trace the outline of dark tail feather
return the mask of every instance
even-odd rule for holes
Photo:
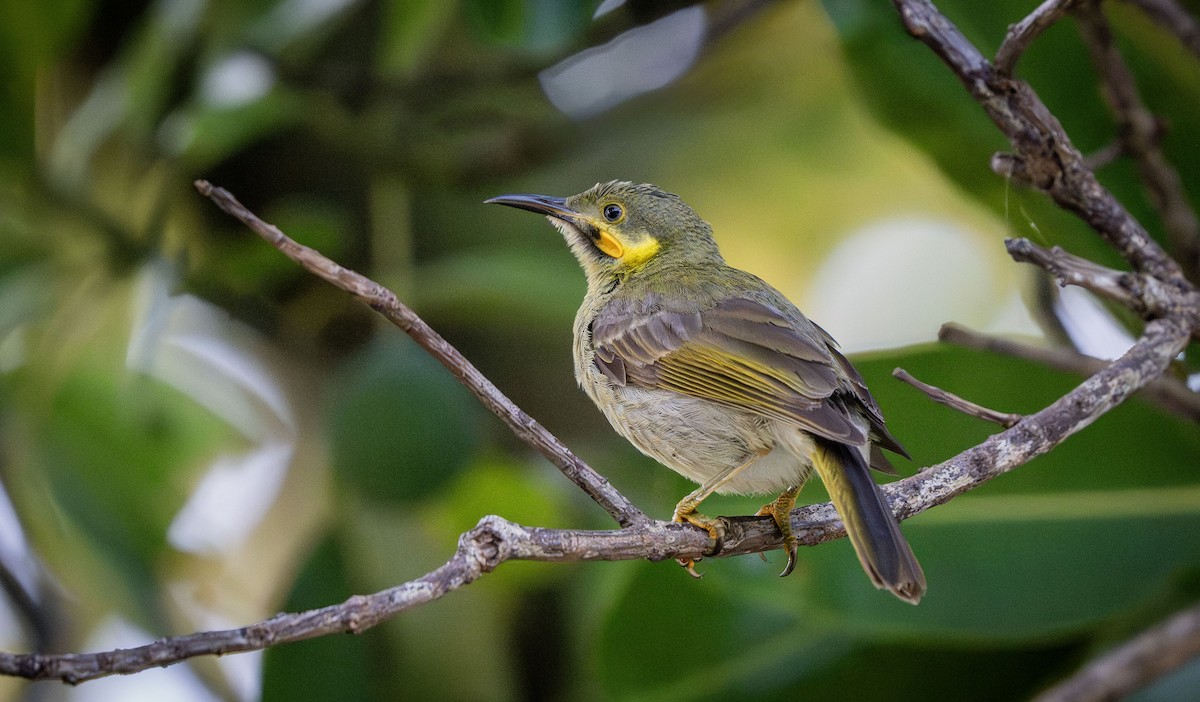
[[[847,532],[864,569],[878,588],[888,590],[901,599],[914,604],[919,602],[926,589],[926,581],[922,570],[899,528],[899,524],[878,487],[871,478],[867,464],[857,448],[831,441],[819,440],[814,455],[814,466],[830,494],[834,505],[846,526]]]

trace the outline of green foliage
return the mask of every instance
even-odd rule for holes
[[[377,630],[361,636],[322,637],[267,650],[264,664],[263,700],[291,700],[370,699],[379,672],[371,651],[383,642],[383,630]],[[347,570],[347,557],[336,534],[330,534],[313,552],[306,565],[297,575],[292,591],[283,606],[288,612],[319,608],[342,601],[356,593]]]
[[[79,650],[98,623],[119,615],[159,635],[251,622],[279,611],[321,607],[423,575],[449,558],[459,534],[493,512],[528,525],[607,529],[603,513],[485,412],[448,372],[394,329],[299,268],[194,195],[192,179],[209,178],[303,243],[391,286],[502,388],[656,517],[692,487],[620,441],[574,385],[568,346],[583,279],[552,228],[481,204],[503,192],[569,193],[613,177],[660,181],[710,218],[729,260],[762,274],[805,306],[810,284],[842,237],[874,222],[913,216],[954,223],[1005,285],[963,292],[948,271],[933,301],[982,300],[988,309],[964,311],[1000,328],[1018,274],[999,248],[1000,234],[1022,235],[1115,265],[1115,255],[1078,221],[990,173],[987,160],[1007,144],[941,63],[879,3],[782,3],[729,20],[720,1],[700,58],[677,82],[583,122],[572,122],[547,103],[538,80],[543,69],[683,7],[677,2],[631,2],[592,22],[597,2],[385,0],[309,7],[275,0],[147,3],[146,7],[78,0],[1,6],[0,162],[0,475],[35,554],[66,593],[52,638],[57,650]],[[927,600],[912,608],[872,589],[845,540],[801,551],[797,573],[781,581],[782,555],[704,560],[696,582],[671,563],[508,564],[469,587],[357,637],[335,635],[267,652],[261,693],[265,699],[1025,699],[1087,658],[1200,596],[1200,434],[1194,425],[1136,397],[1044,457],[903,525],[930,580]],[[996,432],[889,378],[894,366],[991,408],[1032,414],[1080,381],[1034,364],[944,346],[916,345],[853,357],[914,460],[901,473],[944,460]],[[1164,146],[1191,192],[1200,192],[1200,67],[1130,5],[1106,3],[1148,103],[1171,124]],[[1077,33],[1065,22],[1041,37],[1018,65],[1085,152],[1102,147],[1114,136]],[[234,464],[240,472],[210,508],[212,524],[246,523],[213,551],[183,545],[171,531],[212,473]],[[1032,3],[945,1],[938,3],[987,54]],[[1153,231],[1160,228],[1129,163],[1107,165],[1099,176]],[[1142,695],[1145,700],[1193,699],[1199,689],[1194,665]],[[227,668],[200,663],[198,679],[218,696],[235,697]],[[715,497],[705,508],[715,514],[750,514],[766,497]],[[881,309],[896,301],[862,275],[838,280]],[[5,649],[29,649],[32,633],[0,632]],[[826,499],[815,480],[801,500]],[[905,338],[931,340],[934,326]]]
[[[477,402],[425,353],[408,340],[399,341],[394,337],[369,345],[347,361],[333,377],[335,395],[331,404],[329,425],[333,466],[343,481],[371,498],[399,502],[422,501],[441,490],[459,471],[465,469],[478,439],[481,410]]]

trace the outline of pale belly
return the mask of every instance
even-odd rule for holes
[[[612,386],[598,377],[599,382],[591,387],[584,386],[616,430],[644,453],[691,480],[703,484],[730,467],[740,465],[765,453],[721,488],[718,493],[746,494],[779,492],[803,484],[811,469],[812,438],[792,425],[664,390]]]

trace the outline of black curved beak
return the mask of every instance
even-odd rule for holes
[[[566,198],[529,194],[512,194],[499,196],[485,200],[485,204],[500,204],[573,222],[579,218],[579,213],[567,207]]]

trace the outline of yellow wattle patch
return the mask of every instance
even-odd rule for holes
[[[595,243],[596,247],[605,254],[615,259],[621,259],[624,254],[624,248],[620,241],[608,231],[604,229],[600,229],[599,237]]]

